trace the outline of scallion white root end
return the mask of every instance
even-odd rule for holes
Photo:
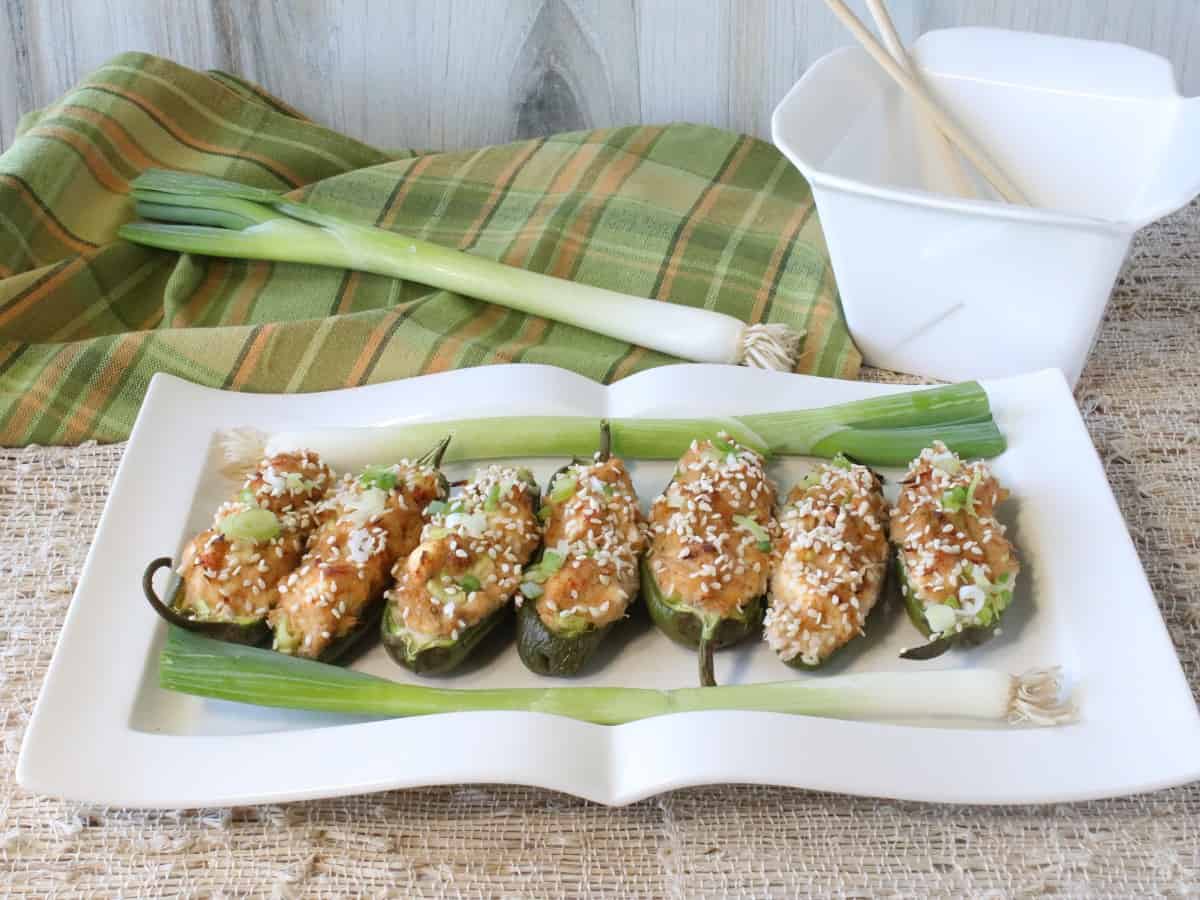
[[[797,363],[805,332],[796,331],[783,324],[775,323],[771,324],[759,323],[745,326],[742,330],[737,362],[750,367],[789,372],[793,370]]]
[[[262,432],[252,427],[245,426],[227,429],[219,433],[219,443],[224,462],[220,470],[223,475],[232,478],[241,478],[264,456],[267,436]]]
[[[1076,721],[1078,717],[1078,710],[1073,698],[1064,693],[1064,681],[1061,667],[1031,669],[1014,678],[1008,721],[1013,724],[1028,724],[1042,726],[1060,725]]]

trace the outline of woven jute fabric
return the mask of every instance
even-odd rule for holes
[[[123,895],[272,896],[732,896],[959,897],[964,896],[1179,897],[1200,895],[1200,784],[1125,799],[1045,807],[956,807],[843,797],[795,790],[727,786],[674,792],[619,810],[548,792],[514,787],[469,786],[417,790],[280,806],[159,813],[93,808],[29,795],[12,783],[18,748],[122,448],[94,446],[0,451],[0,591],[0,893],[18,897]],[[1199,204],[1140,234],[1077,395],[1194,691],[1200,684],[1200,454],[1200,211]],[[1097,615],[1125,615],[1120,596],[1089,597]],[[1138,660],[1112,660],[1136,678]],[[804,755],[820,748],[784,747],[771,751]]]

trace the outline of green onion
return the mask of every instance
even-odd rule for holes
[[[359,479],[361,485],[365,487],[374,487],[386,492],[390,491],[395,487],[397,480],[397,474],[390,467],[375,465],[368,465],[364,469]]]
[[[711,439],[711,444],[720,454],[723,457],[737,453],[737,447],[719,435]]]
[[[767,457],[779,455],[807,455],[830,458],[842,452],[866,465],[904,466],[937,439],[962,456],[989,458],[1003,452],[1006,444],[991,415],[987,395],[977,383],[968,383],[888,395],[823,408],[710,419],[610,419],[612,453],[630,459],[679,459],[694,440],[715,440],[724,431],[739,444]],[[447,462],[524,457],[591,457],[601,419],[583,416],[528,416],[284,432],[266,437],[264,447],[246,439],[245,432],[229,432],[225,447],[234,467],[252,465],[258,454],[310,448],[338,467],[362,467],[373,459],[411,457],[448,433],[454,436],[445,456]]]
[[[249,505],[256,505],[256,498],[254,492],[248,488],[244,488],[239,492],[238,496],[241,501],[242,502]]]
[[[429,516],[433,516],[445,512],[447,508],[446,502],[441,500],[436,500],[429,503],[425,508],[424,515]]]
[[[978,518],[975,508],[975,493],[982,480],[982,474],[977,466],[968,487],[966,496],[965,507],[969,515],[973,517]]]
[[[769,534],[754,518],[744,515],[735,515],[732,520],[736,525],[740,525],[748,530],[758,543],[758,549],[766,552],[771,550],[771,542]]]
[[[1036,669],[1019,676],[981,669],[855,674],[772,683],[668,690],[614,687],[452,689],[394,682],[364,673],[247,646],[213,640],[170,625],[167,644],[160,657],[159,680],[161,687],[188,694],[265,706],[391,717],[487,710],[526,711],[559,715],[601,724],[618,724],[671,713],[713,710],[748,710],[850,719],[959,718],[1043,725],[1063,724],[1076,718],[1073,703],[1063,696],[1060,669]]]
[[[497,510],[499,506],[500,486],[499,482],[495,482],[492,486],[484,504],[484,510],[489,512]]]
[[[537,568],[548,576],[553,574],[560,570],[564,563],[564,556],[553,550],[545,550]]]
[[[556,480],[548,499],[553,503],[560,504],[570,499],[576,492],[578,488],[578,482],[576,478],[571,476],[561,476]]]
[[[150,169],[134,180],[131,192],[139,215],[167,223],[135,222],[121,227],[119,235],[132,242],[192,254],[303,263],[364,271],[429,285],[568,324],[683,358],[701,362],[743,364],[786,371],[793,369],[803,336],[780,324],[746,324],[733,317],[710,310],[647,299],[504,265],[494,260],[343,219],[277,193],[204,176]]]
[[[967,501],[967,488],[961,485],[943,492],[941,499],[941,505],[944,510],[951,513],[961,511],[964,507]]]
[[[302,635],[298,632],[294,634],[290,632],[288,617],[282,614],[274,624],[274,635],[273,646],[276,653],[289,654],[293,652],[299,647]]]
[[[293,493],[302,492],[308,493],[314,486],[313,482],[304,478],[298,473],[292,472],[285,475],[285,483],[288,491]]]
[[[960,485],[944,492],[941,498],[941,507],[948,512],[958,512],[965,509],[970,516],[978,517],[975,508],[975,493],[982,479],[981,472],[977,468],[968,486]]]
[[[269,510],[256,507],[227,516],[219,521],[216,529],[229,539],[259,542],[268,541],[279,536],[281,529],[280,521],[274,513]]]
[[[545,550],[539,563],[527,570],[526,575],[528,581],[536,585],[545,582],[548,578],[561,569],[564,563],[564,555],[552,550]]]
[[[477,577],[468,573],[460,579],[459,584],[464,592],[472,592],[477,591],[481,588],[481,583]]]
[[[528,599],[534,600],[543,595],[544,589],[537,582],[527,581],[520,584],[520,591]]]

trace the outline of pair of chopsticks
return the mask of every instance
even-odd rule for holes
[[[954,145],[1005,200],[1015,204],[1030,205],[1028,200],[1017,186],[991,158],[979,143],[932,98],[911,61],[882,0],[867,0],[867,5],[887,46],[882,45],[846,4],[844,0],[824,0],[831,10],[882,68],[914,101],[945,139],[938,142],[948,171],[962,192],[969,196],[971,192],[966,176],[946,141]]]

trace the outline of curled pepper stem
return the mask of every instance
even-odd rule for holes
[[[703,622],[698,644],[699,681],[702,687],[715,687],[717,684],[714,673],[714,653],[716,641],[716,632],[719,626],[720,619],[711,619]]]
[[[154,586],[154,579],[159,570],[172,568],[172,557],[160,557],[151,561],[143,573],[142,586],[146,600],[158,615],[167,622],[183,629],[205,635],[220,640],[246,644],[257,644],[268,634],[265,618],[249,624],[225,621],[206,621],[195,619],[181,613],[174,607],[175,597],[182,588],[177,580],[169,584],[164,600],[160,598]]]
[[[611,427],[608,419],[602,419],[600,425],[600,434],[599,447],[597,457],[598,461],[602,463],[607,462],[611,456]]]
[[[452,439],[453,435],[449,434],[443,438],[433,447],[418,459],[418,464],[427,464],[436,469],[440,468],[445,453]]]
[[[153,560],[149,563],[143,574],[142,581],[143,592],[147,600],[155,611],[165,620],[174,624],[179,624],[178,619],[184,618],[172,610],[160,599],[154,586],[154,577],[161,568],[169,568],[173,562],[171,557],[161,557]]]

